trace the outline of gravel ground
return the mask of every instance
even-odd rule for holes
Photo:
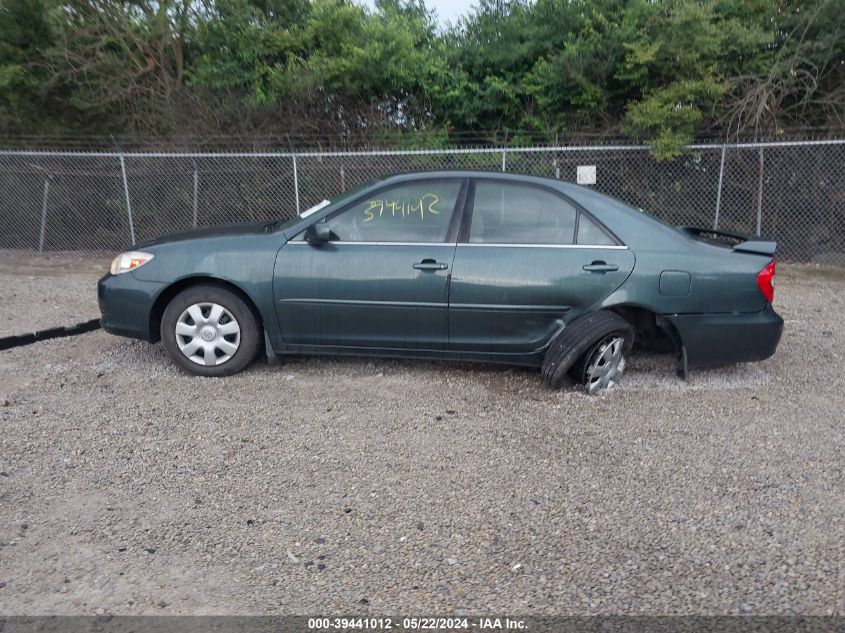
[[[0,614],[172,613],[545,614],[845,614],[845,514],[843,437],[845,326],[842,320],[845,274],[822,269],[782,266],[775,305],[788,322],[778,355],[763,363],[696,372],[686,384],[674,378],[671,359],[635,356],[620,387],[594,398],[577,391],[550,392],[533,371],[482,366],[414,362],[293,358],[276,367],[260,363],[232,379],[197,379],[181,374],[157,347],[96,332],[0,352]],[[52,264],[20,262],[7,253],[0,260],[4,330],[64,324],[55,314],[69,310],[71,321],[96,316],[94,284],[106,263],[76,259],[59,273]]]
[[[47,328],[66,325],[99,317],[96,293],[96,282],[108,269],[111,259],[73,254],[53,254],[40,256],[22,255],[13,251],[0,250],[0,337],[31,332]]]

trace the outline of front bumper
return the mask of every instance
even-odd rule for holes
[[[775,353],[782,334],[784,322],[769,303],[762,312],[746,314],[715,314],[665,315],[664,318],[673,324],[679,334],[682,346],[686,347],[688,366],[707,366],[765,360]]]
[[[156,298],[165,287],[164,283],[141,281],[137,280],[131,271],[118,275],[107,274],[98,281],[98,301],[101,314],[101,324],[104,330],[113,334],[150,341],[156,338],[158,334],[151,331],[151,313]]]

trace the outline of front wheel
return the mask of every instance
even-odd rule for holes
[[[253,361],[257,353],[259,344],[259,326],[256,317],[243,299],[233,292],[221,287],[209,285],[192,286],[177,294],[166,307],[162,317],[160,334],[165,348],[172,360],[188,373],[205,376],[226,376],[239,372]]]

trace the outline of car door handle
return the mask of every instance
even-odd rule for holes
[[[617,265],[609,264],[603,261],[595,261],[590,264],[582,266],[583,271],[601,273],[603,274],[608,272],[617,271],[619,267]]]
[[[413,268],[418,270],[429,271],[444,270],[448,268],[448,265],[444,263],[439,263],[432,259],[425,259],[420,262],[413,264]]]

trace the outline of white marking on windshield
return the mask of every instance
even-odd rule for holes
[[[300,218],[305,218],[309,216],[330,204],[330,200],[324,200],[319,203],[311,207],[300,213]]]

